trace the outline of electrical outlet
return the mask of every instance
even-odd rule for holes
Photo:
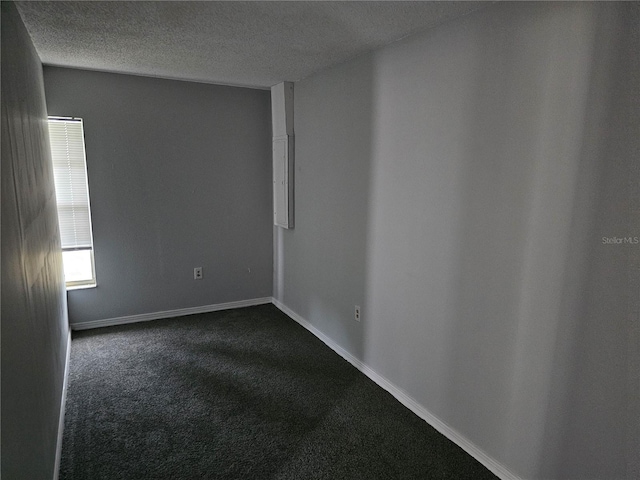
[[[358,306],[356,305],[354,309],[354,319],[358,322],[362,321],[361,320],[361,311],[360,306]]]
[[[202,279],[203,277],[202,267],[197,267],[195,268],[194,269],[194,279],[197,280]]]

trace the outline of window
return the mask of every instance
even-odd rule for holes
[[[86,164],[83,125],[82,119],[75,118],[49,117],[49,130],[53,164],[57,204],[65,277],[67,288],[96,286],[89,195]]]

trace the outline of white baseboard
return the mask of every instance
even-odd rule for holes
[[[272,297],[263,297],[258,298],[231,302],[193,307],[164,311],[111,318],[72,324],[71,327],[74,330],[81,330],[141,322],[189,315],[193,314],[204,313],[272,303]]]
[[[59,419],[58,426],[55,462],[54,469],[53,480],[58,480],[61,460],[61,454],[63,438],[64,424],[66,402],[69,371],[71,347],[71,330],[69,329],[67,340],[66,354],[64,372],[62,392],[60,403]]]
[[[461,434],[434,415],[404,391],[351,354],[301,316],[273,297],[273,304],[282,311],[317,337],[333,350],[385,390],[391,394],[402,404],[446,437],[464,450],[483,465],[501,480],[523,480],[503,465],[495,460]]]

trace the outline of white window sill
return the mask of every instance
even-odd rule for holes
[[[96,282],[91,284],[81,285],[67,286],[66,289],[67,291],[76,290],[87,289],[92,288],[96,288],[97,286]]]

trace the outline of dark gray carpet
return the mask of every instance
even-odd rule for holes
[[[271,305],[263,306],[80,332],[73,335],[60,479],[173,479],[471,479],[476,480],[496,478],[479,463],[424,422],[299,325]]]

